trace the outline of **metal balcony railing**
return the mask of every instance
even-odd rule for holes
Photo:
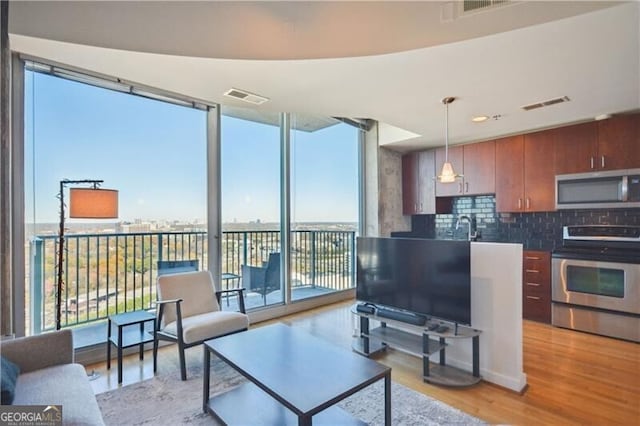
[[[151,308],[156,297],[157,262],[163,260],[197,260],[201,269],[207,269],[208,257],[206,240],[207,234],[203,231],[165,232],[102,234],[65,234],[64,287],[62,297],[62,327],[70,327],[102,320],[112,314]],[[291,285],[293,290],[303,287],[322,288],[325,292],[345,290],[354,287],[354,275],[355,231],[292,231],[291,242]],[[30,285],[29,292],[31,333],[36,334],[55,328],[56,253],[58,249],[57,236],[37,236],[30,242]],[[222,273],[239,275],[243,264],[263,266],[271,252],[280,252],[280,231],[233,231],[224,233],[221,243]]]

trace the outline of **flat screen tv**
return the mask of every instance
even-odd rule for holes
[[[358,237],[357,242],[357,279],[356,296],[359,301],[374,304],[378,306],[393,308],[465,325],[471,325],[470,243],[466,241],[436,240],[426,239]]]

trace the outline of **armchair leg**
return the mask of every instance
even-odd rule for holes
[[[185,350],[184,345],[181,340],[178,343],[179,357],[181,372],[181,380],[186,381],[187,379],[186,367],[185,356]]]
[[[157,363],[158,343],[158,339],[156,334],[154,331],[153,351],[153,368],[154,376],[157,371]]]

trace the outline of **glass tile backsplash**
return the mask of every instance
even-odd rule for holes
[[[565,210],[553,212],[527,213],[495,213],[495,195],[469,197],[458,197],[454,199],[452,214],[424,215],[416,215],[412,217],[412,235],[428,238],[447,239],[466,239],[468,231],[467,222],[461,222],[457,230],[456,225],[459,216],[465,215],[470,217],[479,235],[478,241],[522,243],[525,249],[534,249],[551,250],[562,245],[562,226],[567,225],[600,224],[617,225],[633,225],[640,226],[640,209],[619,209]]]

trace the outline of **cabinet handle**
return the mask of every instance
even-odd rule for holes
[[[527,282],[526,285],[531,286],[538,287],[541,285],[538,283],[533,283]]]
[[[538,300],[540,300],[540,297],[534,296],[526,296],[527,299]]]
[[[530,207],[530,198],[527,197],[526,200],[526,209],[529,209]]]
[[[541,271],[530,269],[526,269],[525,272],[530,273],[538,273]]]
[[[467,182],[465,182],[465,192],[468,193],[469,191],[469,183]]]
[[[528,260],[540,260],[540,257],[530,256],[525,256],[525,259]]]
[[[420,203],[419,207],[419,211],[422,212],[423,210],[423,203]]]
[[[518,207],[516,207],[520,210],[522,207],[522,200],[520,197],[518,200]]]
[[[594,158],[592,155],[590,158],[590,168],[593,169],[594,169]]]
[[[605,157],[603,154],[601,157],[601,167],[604,168],[605,168]]]
[[[463,193],[463,186],[462,182],[460,182],[458,188],[458,193]]]

